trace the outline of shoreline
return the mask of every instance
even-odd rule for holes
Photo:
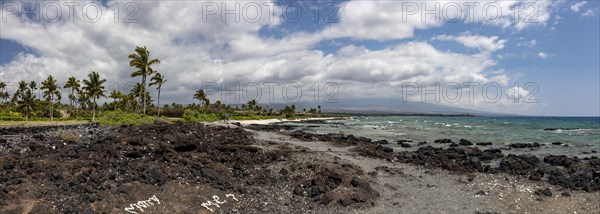
[[[470,160],[480,159],[497,153],[478,153],[474,147],[461,147],[442,150],[429,148],[416,152],[396,153],[373,143],[370,139],[337,134],[318,135],[297,131],[282,131],[286,125],[250,125],[242,127],[218,124],[176,123],[157,123],[137,127],[75,126],[62,130],[47,128],[20,128],[18,136],[0,136],[0,179],[0,213],[45,211],[47,213],[120,212],[139,201],[160,200],[160,205],[147,206],[143,212],[156,213],[211,212],[208,208],[225,213],[388,213],[392,212],[413,213],[495,213],[518,212],[549,213],[589,213],[600,209],[600,191],[592,189],[586,192],[575,186],[551,185],[543,176],[538,179],[528,174],[512,174],[508,171],[486,171]],[[558,159],[541,162],[567,170],[581,168],[588,160]],[[523,169],[528,159],[513,156],[508,169]],[[215,195],[228,202],[217,207],[209,204]],[[535,172],[537,168],[525,168],[525,172]],[[600,175],[599,170],[590,172],[592,176]]]
[[[311,118],[295,119],[291,120],[287,119],[275,119],[253,120],[236,120],[220,121],[209,123],[207,124],[225,125],[229,125],[238,124],[244,126],[255,124],[258,125],[266,125],[282,123],[287,122],[292,122],[313,121],[323,121],[332,120],[345,119],[349,117],[309,117]]]

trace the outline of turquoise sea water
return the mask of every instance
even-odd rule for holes
[[[389,117],[355,117],[345,120],[333,120],[317,126],[313,124],[301,124],[309,131],[319,133],[341,133],[367,137],[376,140],[386,140],[394,142],[398,140],[414,140],[415,144],[420,141],[427,141],[429,145],[442,146],[433,144],[433,140],[447,138],[457,142],[462,138],[474,142],[493,142],[493,146],[484,148],[498,148],[505,149],[509,153],[526,153],[543,155],[550,154],[560,154],[584,156],[600,154],[591,154],[592,150],[600,152],[600,117],[439,117],[417,116],[391,116]],[[508,144],[517,143],[534,143],[534,141],[545,145],[544,147],[532,149],[508,149]],[[552,145],[553,142],[561,142],[567,145]],[[399,150],[404,150],[398,146],[392,146]],[[543,130],[545,129],[557,129],[555,130]]]

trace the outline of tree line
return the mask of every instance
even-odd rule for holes
[[[161,63],[160,59],[152,58],[147,48],[137,46],[133,53],[128,55],[130,66],[135,70],[129,75],[133,78],[140,78],[140,81],[136,83],[129,93],[123,93],[118,90],[112,90],[108,96],[105,87],[106,79],[101,78],[99,72],[93,71],[87,74],[87,78],[80,80],[73,76],[69,77],[63,86],[59,85],[54,77],[50,74],[41,84],[40,88],[34,80],[28,83],[24,80],[18,82],[16,90],[12,95],[6,91],[7,84],[0,81],[0,108],[15,110],[28,120],[33,116],[45,116],[53,120],[55,116],[63,115],[55,110],[64,109],[70,117],[85,117],[91,115],[91,120],[95,121],[98,109],[109,110],[118,110],[130,112],[136,112],[146,115],[149,107],[154,107],[152,97],[146,87],[154,86],[157,90],[157,106],[151,110],[156,111],[157,118],[161,116],[160,96],[162,87],[167,81],[164,75],[156,71],[153,67]],[[212,104],[204,91],[200,89],[193,94],[193,98],[199,100],[198,104],[192,103],[185,106],[173,102],[170,106],[165,104],[162,108],[172,115],[174,111],[181,115],[184,109],[192,109],[205,112],[217,112],[221,115],[233,114],[237,111],[249,112],[253,114],[268,115],[283,115],[288,117],[296,113],[295,105],[287,106],[278,112],[272,108],[257,105],[256,100],[251,100],[246,104],[236,107],[223,104],[220,100]],[[65,105],[60,102],[62,98],[61,87],[68,90],[69,105]],[[114,102],[107,102],[102,106],[98,106],[97,101],[100,97],[109,98]],[[303,112],[313,114],[320,113],[321,109],[320,106],[313,108]],[[39,99],[34,92],[39,89],[42,91],[43,96]]]

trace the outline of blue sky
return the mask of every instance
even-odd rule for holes
[[[238,9],[242,21],[236,22],[231,14],[226,22],[222,20],[223,6],[236,7],[231,0],[224,5],[217,1],[208,3],[218,6],[215,15],[207,15],[206,3],[190,1],[158,2],[136,2],[135,7],[140,11],[132,16],[138,23],[124,23],[124,17],[128,14],[121,1],[118,21],[110,14],[113,1],[102,1],[103,16],[94,22],[87,21],[79,12],[70,23],[64,7],[59,21],[55,23],[28,20],[22,23],[20,13],[7,6],[9,1],[3,1],[2,16],[8,18],[0,23],[0,70],[4,82],[15,82],[21,79],[40,81],[49,74],[65,80],[69,76],[83,77],[91,70],[99,71],[120,90],[127,90],[127,82],[137,81],[127,77],[130,72],[126,56],[138,45],[145,45],[164,62],[158,68],[174,84],[165,86],[163,93],[165,101],[192,102],[190,95],[205,82],[225,83],[276,82],[282,85],[292,82],[301,84],[305,95],[313,93],[306,89],[315,83],[335,82],[339,87],[338,98],[375,97],[397,99],[408,96],[410,101],[421,101],[420,93],[404,95],[402,84],[415,83],[428,85],[473,82],[480,84],[472,90],[462,89],[463,96],[456,102],[444,98],[437,104],[488,111],[531,115],[566,116],[600,116],[600,6],[598,1],[480,1],[472,16],[466,16],[454,23],[443,21],[433,21],[430,15],[424,22],[420,13],[423,5],[421,1],[405,1],[418,8],[415,15],[405,15],[410,12],[400,1],[318,1],[280,2],[256,1],[262,15],[257,21],[248,22],[244,17],[253,17],[244,11]],[[518,21],[511,9],[533,4],[536,23]],[[502,99],[492,102],[483,98],[482,85],[496,83],[502,88]],[[482,5],[494,3],[505,10],[493,22],[485,19],[490,13],[482,13]],[[438,2],[442,7],[451,3],[461,4],[465,2]],[[475,100],[466,99],[467,93],[474,93]],[[213,95],[213,101],[222,98],[218,93]],[[239,2],[242,8],[252,1]],[[535,83],[535,87],[524,87],[528,83]],[[299,20],[292,20],[294,15],[300,15]],[[320,18],[315,22],[315,10]],[[514,94],[522,95],[515,101]],[[65,6],[59,0],[56,5]],[[425,1],[430,5],[436,1]]]

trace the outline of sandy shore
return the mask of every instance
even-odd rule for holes
[[[218,125],[233,124],[238,123],[245,126],[246,125],[256,124],[259,125],[265,125],[278,123],[287,122],[291,122],[312,121],[322,121],[340,119],[342,119],[338,117],[320,117],[316,118],[312,118],[296,119],[292,120],[284,119],[276,119],[254,120],[237,120],[221,121],[213,122],[212,124]]]

